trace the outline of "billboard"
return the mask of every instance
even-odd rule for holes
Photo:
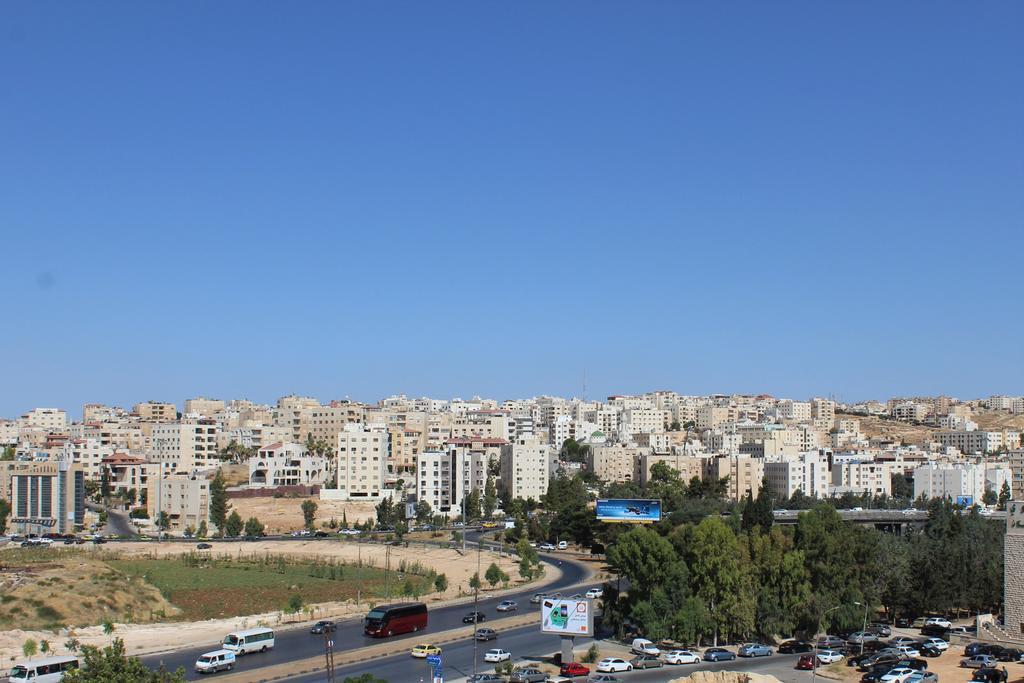
[[[594,621],[592,605],[590,599],[572,599],[550,598],[545,597],[541,603],[541,632],[550,634],[592,636],[594,632]]]
[[[973,506],[973,497],[968,495],[959,495],[956,497],[955,504],[958,506],[966,508]]]
[[[596,507],[597,520],[608,522],[650,523],[661,521],[661,501],[649,499],[598,499]]]

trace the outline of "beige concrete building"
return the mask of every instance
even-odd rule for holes
[[[111,407],[103,404],[93,403],[83,404],[83,423],[111,421],[114,422],[126,419],[129,415],[123,408],[115,407]]]
[[[955,448],[964,454],[984,454],[1005,448],[1011,450],[1021,446],[1020,432],[1010,430],[1000,431],[987,431],[975,430],[973,431],[941,431],[937,433],[936,440],[943,446]]]
[[[338,436],[338,448],[337,497],[350,500],[369,499],[378,499],[385,493],[385,481],[389,456],[389,434],[384,427],[374,428],[356,424],[347,424]]]
[[[826,424],[830,429],[834,422],[836,403],[830,399],[820,398],[814,398],[811,402],[811,419],[815,421],[820,421]]]
[[[293,395],[278,398],[277,406],[272,410],[272,421],[275,426],[291,428],[292,432],[287,441],[298,443],[304,442],[303,427],[303,412],[307,409],[321,408],[320,402],[310,397],[300,397]]]
[[[299,443],[305,443],[309,436],[329,444],[336,444],[338,435],[342,432],[345,426],[351,424],[376,423],[375,419],[367,422],[367,409],[363,404],[346,402],[333,402],[329,405],[323,406],[306,407],[300,411]]]
[[[475,410],[455,417],[451,426],[451,438],[466,438],[479,437],[491,439],[502,439],[509,440],[509,416],[505,411],[493,410]]]
[[[500,486],[513,498],[531,499],[539,501],[542,495],[546,494],[549,480],[549,461],[551,454],[548,444],[537,438],[522,439],[502,447],[500,468],[501,476]]]
[[[68,424],[66,411],[55,408],[36,408],[24,414],[19,418],[19,422],[22,427],[30,429],[38,429],[48,432],[63,433],[66,431]]]
[[[138,457],[123,453],[116,453],[103,459],[102,464],[110,474],[110,483],[114,492],[126,492],[134,488],[140,495],[144,491],[148,494],[148,483],[150,476],[158,476],[160,466],[155,463],[150,463]]]
[[[718,406],[709,404],[700,406],[696,412],[696,425],[698,430],[713,429],[726,422],[736,421],[737,416],[736,409],[728,406]]]
[[[830,474],[827,458],[817,453],[806,453],[794,458],[789,458],[774,462],[764,462],[764,481],[777,498],[789,498],[798,490],[808,497],[827,497],[829,488]]]
[[[763,483],[765,463],[763,459],[740,455],[718,456],[705,459],[702,478],[706,480],[728,478],[727,496],[732,500],[737,501],[746,496],[749,490],[755,499]]]
[[[149,459],[155,462],[164,463],[170,472],[181,472],[186,473],[218,466],[220,462],[218,457],[217,440],[218,427],[215,421],[207,419],[201,419],[194,422],[178,423],[161,423],[153,425],[152,442]]]
[[[427,450],[425,434],[421,430],[394,426],[388,428],[390,440],[390,465],[394,473],[416,472],[417,455]]]
[[[679,472],[680,477],[683,482],[688,482],[695,477],[703,479],[704,463],[708,458],[701,456],[673,455],[659,454],[639,455],[639,474],[637,480],[641,486],[647,486],[650,480],[651,468],[657,463],[664,463]]]
[[[325,482],[327,467],[327,459],[322,456],[310,454],[303,445],[292,443],[276,443],[261,448],[256,457],[249,459],[249,487],[260,488],[284,486],[318,486]]]
[[[178,419],[177,409],[175,404],[152,401],[146,401],[148,402],[136,404],[131,411],[142,420],[152,422],[172,422]]]
[[[640,470],[639,457],[651,454],[650,448],[627,446],[623,444],[609,444],[607,445],[595,445],[590,450],[587,464],[588,470],[594,473],[602,482],[616,482],[637,481],[640,476]]]
[[[90,480],[97,481],[101,479],[103,467],[103,460],[114,454],[114,446],[105,445],[96,439],[72,439],[65,443],[62,450],[62,458],[81,464],[85,478]]]
[[[80,465],[64,459],[52,459],[40,461],[0,461],[0,497],[10,501],[11,512],[8,521],[8,533],[26,534],[71,533],[84,523],[84,476]]]
[[[447,452],[431,450],[417,454],[416,479],[416,495],[418,501],[425,501],[430,504],[433,511],[438,514],[461,514],[461,501],[454,491],[454,479],[457,479],[457,468],[452,466],[452,456]]]
[[[195,472],[187,474],[182,473],[151,476],[148,481],[147,508],[150,519],[155,523],[159,520],[160,511],[166,513],[170,522],[169,530],[173,532],[182,532],[190,527],[197,529],[204,520],[209,520],[210,498],[210,479],[206,474],[213,475],[213,470],[205,473]]]
[[[225,410],[225,401],[216,399],[210,399],[203,397],[198,397],[185,400],[183,413],[186,415],[196,415],[204,417],[213,418],[219,413]]]
[[[1012,475],[1011,490],[1016,493],[1019,498],[1024,499],[1024,449],[1017,449],[1009,452],[1008,461]]]

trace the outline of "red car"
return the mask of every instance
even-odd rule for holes
[[[797,669],[806,670],[811,670],[815,668],[815,663],[816,655],[810,654],[803,654],[798,660],[796,666]]]
[[[560,665],[560,675],[567,677],[587,676],[590,672],[589,668],[577,662],[571,662]]]

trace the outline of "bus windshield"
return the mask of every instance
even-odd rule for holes
[[[224,644],[235,645],[239,644],[240,640],[238,637],[233,634],[230,634],[224,638]]]
[[[17,665],[12,668],[10,672],[10,678],[17,680],[27,680],[29,672],[28,668],[21,665]]]
[[[366,617],[367,621],[379,621],[383,619],[385,615],[385,612],[378,610],[373,610],[368,613]]]

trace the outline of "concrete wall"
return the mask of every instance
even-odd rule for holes
[[[1024,500],[1012,500],[1008,504],[1007,529],[1004,551],[1004,589],[1005,629],[1010,636],[1016,638],[1024,637]]]

